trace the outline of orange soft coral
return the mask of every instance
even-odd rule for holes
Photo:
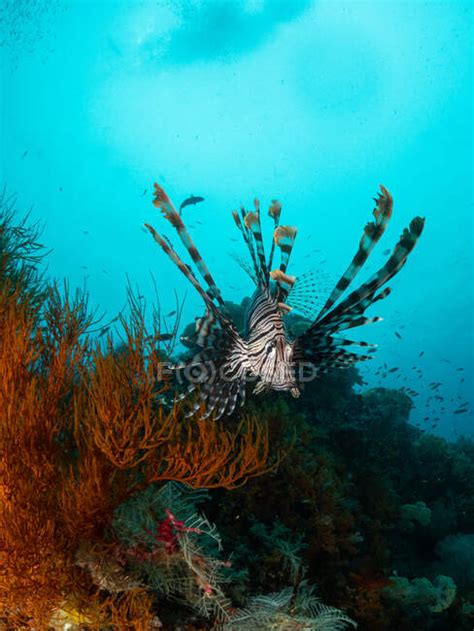
[[[77,611],[100,611],[100,624],[125,624],[129,628],[144,628],[145,621],[152,620],[150,597],[141,589],[122,595],[98,592],[90,573],[77,563],[80,546],[104,546],[104,539],[114,511],[127,497],[155,481],[177,480],[194,487],[223,487],[231,489],[270,469],[267,427],[255,419],[244,419],[233,432],[211,421],[188,421],[180,404],[165,409],[159,399],[167,384],[158,381],[161,358],[157,347],[147,341],[158,337],[149,334],[135,309],[129,323],[122,321],[126,343],[120,352],[114,351],[110,337],[105,350],[89,340],[86,333],[91,323],[85,296],[79,293],[73,298],[55,286],[50,289],[45,302],[31,301],[25,289],[7,280],[0,281],[0,497],[0,619],[17,628],[33,623],[36,629],[46,629],[55,611],[59,616],[69,602]]]

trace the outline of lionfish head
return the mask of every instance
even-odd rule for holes
[[[253,374],[259,378],[257,385],[254,390],[256,393],[272,389],[275,390],[290,390],[293,396],[299,396],[299,391],[295,379],[295,368],[293,360],[293,344],[287,340],[284,334],[271,335],[273,336],[264,343],[258,364],[254,366]]]

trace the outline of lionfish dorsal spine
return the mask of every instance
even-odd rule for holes
[[[290,226],[283,226],[279,225],[275,228],[273,240],[275,244],[280,250],[280,265],[278,270],[272,270],[271,275],[277,284],[278,288],[278,301],[284,303],[296,279],[286,274],[290,258],[294,245],[297,233],[297,228]]]
[[[255,277],[254,281],[258,284],[262,282],[261,273],[252,239],[251,232],[245,223],[245,219],[246,215],[245,209],[241,206],[241,217],[236,211],[232,211],[233,218],[243,237],[245,243],[249,252],[252,262],[254,270]]]
[[[271,204],[268,211],[268,215],[273,218],[274,222],[274,231],[278,227],[282,208],[281,203],[277,200],[272,200]],[[271,247],[267,269],[272,270],[273,259],[275,250],[275,238],[272,239]]]
[[[255,248],[257,256],[259,272],[258,276],[263,286],[268,288],[269,276],[264,249],[258,199],[254,200],[255,212],[249,212],[245,215],[244,224],[251,233],[255,244]]]
[[[181,241],[188,252],[199,273],[206,283],[209,289],[210,296],[215,299],[221,307],[225,305],[220,291],[189,233],[181,217],[176,210],[168,196],[162,187],[156,183],[154,184],[155,194],[154,202],[155,207],[160,208],[164,216],[176,230]]]

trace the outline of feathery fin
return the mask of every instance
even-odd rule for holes
[[[359,243],[359,248],[350,264],[337,283],[334,289],[321,310],[318,317],[324,315],[337,301],[342,294],[348,287],[360,270],[386,229],[392,213],[393,202],[390,193],[381,184],[379,196],[375,198],[376,206],[373,211],[374,221],[367,223]]]
[[[264,287],[267,287],[269,281],[268,276],[268,272],[264,250],[259,209],[259,203],[256,198],[254,201],[255,208],[255,212],[250,212],[245,215],[244,224],[251,231],[255,244],[258,258],[260,273],[260,278]]]
[[[216,299],[221,307],[224,303],[220,291],[192,239],[181,217],[176,210],[163,188],[155,182],[154,187],[154,198],[153,203],[155,207],[160,208],[164,216],[172,225],[176,230],[181,241],[189,253],[200,274],[208,286],[212,297]]]

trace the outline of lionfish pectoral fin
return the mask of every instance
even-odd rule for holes
[[[379,196],[375,198],[376,206],[373,211],[374,220],[367,223],[365,227],[359,243],[359,247],[350,264],[338,281],[329,297],[320,312],[318,317],[322,317],[335,304],[351,283],[358,273],[364,264],[377,243],[385,231],[392,214],[393,201],[389,192],[381,184]]]
[[[188,384],[187,390],[188,394],[197,393],[193,405],[187,416],[192,416],[200,411],[202,417],[207,418],[212,415],[217,419],[225,415],[232,414],[240,399],[241,405],[245,399],[245,384],[247,371],[245,342],[238,334],[234,327],[222,326],[211,318],[206,321],[206,316],[199,322],[198,340],[203,349],[190,360],[180,367],[184,378]]]
[[[261,380],[262,381],[258,381],[252,391],[255,395],[263,393],[269,390],[269,386],[268,385],[265,381]]]
[[[338,300],[360,267],[360,261],[366,259],[374,244],[374,234],[380,236],[379,232],[384,230],[391,213],[391,198],[386,190],[382,188],[382,194],[377,201],[378,205],[374,212],[375,221],[370,229],[365,231],[361,243],[364,253],[360,255],[357,264],[353,262],[346,273],[341,279],[318,316],[307,330],[295,340],[295,361],[307,361],[322,369],[349,365],[355,362],[371,359],[371,355],[361,355],[348,351],[344,347],[349,345],[372,346],[365,342],[355,342],[335,337],[337,333],[347,329],[362,326],[382,319],[378,317],[366,317],[365,312],[372,304],[390,295],[390,287],[383,287],[402,268],[422,233],[425,219],[416,216],[405,229],[388,260],[372,277],[335,306],[334,302]]]

